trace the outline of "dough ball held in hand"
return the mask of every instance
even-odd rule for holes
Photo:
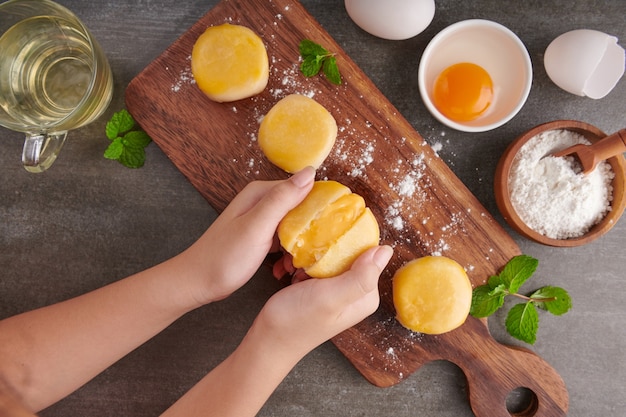
[[[263,119],[260,126],[258,138],[259,145],[264,154],[273,164],[290,173],[295,173],[308,166],[318,169],[329,154],[335,142],[337,135],[337,125],[335,119],[323,106],[307,96],[292,94],[282,99],[273,106]]]
[[[297,268],[303,268],[307,275],[314,278],[326,278],[336,276],[348,270],[359,255],[379,243],[379,226],[374,216],[361,196],[352,192],[349,188],[335,181],[317,181],[306,198],[286,215],[278,226],[278,236],[282,247],[293,256],[293,265]]]

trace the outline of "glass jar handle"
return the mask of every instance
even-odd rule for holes
[[[30,172],[39,173],[44,171],[49,168],[56,159],[65,141],[67,135],[67,131],[46,134],[27,134],[25,140],[22,156],[22,161],[25,169]]]

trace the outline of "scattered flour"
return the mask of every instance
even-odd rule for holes
[[[574,157],[557,158],[548,155],[554,152],[579,143],[590,144],[581,134],[565,130],[553,130],[538,135],[532,138],[520,149],[513,162],[508,181],[513,207],[524,223],[542,235],[555,239],[565,239],[581,236],[601,220],[611,208],[612,192],[611,182],[614,174],[608,162],[601,162],[594,171],[586,175],[582,174]]]
[[[417,242],[433,255],[442,255],[450,249],[446,238],[459,231],[454,217],[444,226],[434,224],[430,217],[421,218],[417,224],[424,226],[422,231],[416,231],[408,224],[417,222],[415,216],[423,216],[421,208],[433,191],[431,181],[425,173],[427,163],[425,154],[418,151],[413,156],[392,162],[384,174],[389,188],[398,197],[385,211],[383,221],[395,232],[393,245]],[[258,127],[264,116],[276,102],[290,94],[301,94],[311,98],[322,93],[318,84],[302,77],[300,70],[301,58],[297,53],[287,63],[281,56],[269,55],[271,82],[267,90],[269,94],[252,97],[248,103],[232,103],[228,109],[238,115],[237,125],[244,126],[246,144],[238,155],[234,155],[233,162],[241,167],[241,172],[252,179],[261,175],[264,158],[257,148],[257,135]],[[389,132],[389,127],[363,118],[362,114],[342,114],[343,108],[333,107],[338,124],[338,136],[332,154],[335,159],[342,162],[346,175],[356,178],[366,179],[370,168],[378,152],[377,148],[388,143],[406,143],[408,138],[398,137]],[[183,69],[176,72],[171,88],[172,92],[184,94],[184,87],[195,84],[191,70],[191,58],[189,54]],[[435,132],[431,147],[436,153],[442,150],[446,132]],[[281,12],[275,14],[274,22],[267,25],[268,29],[283,21],[290,9],[287,5]],[[260,33],[264,38],[270,53],[278,40],[270,33]],[[371,129],[377,131],[378,135],[367,133]],[[428,145],[425,141],[417,146]],[[319,172],[326,170],[324,165]]]
[[[184,85],[191,85],[196,83],[192,73],[190,64],[191,60],[191,54],[186,59],[187,65],[179,72],[177,77],[174,82],[171,86],[171,92],[179,92]],[[170,68],[165,68],[168,70]]]
[[[423,153],[416,155],[410,163],[410,167],[403,167],[408,162],[403,160],[398,160],[395,166],[392,166],[390,170],[390,179],[389,188],[399,196],[386,210],[385,222],[399,232],[404,231],[405,227],[405,217],[408,221],[413,218],[413,214],[404,209],[407,204],[423,201],[425,197],[425,188],[430,185],[423,172],[426,168],[425,157]]]

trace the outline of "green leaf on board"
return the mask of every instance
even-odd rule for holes
[[[309,77],[316,76],[321,70],[331,83],[338,85],[342,83],[340,74],[335,55],[322,46],[308,39],[304,39],[299,44],[299,50],[302,60],[300,68],[304,76]]]

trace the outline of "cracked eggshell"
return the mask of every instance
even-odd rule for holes
[[[617,42],[617,38],[599,31],[587,29],[580,29],[564,33],[552,41],[546,49],[544,57],[544,66],[549,77],[557,86],[570,93],[595,99],[603,98],[614,88],[624,73],[625,67],[625,51]]]
[[[389,40],[402,40],[411,38],[425,30],[433,19],[435,12],[435,4],[433,0],[345,0],[345,7],[349,17],[361,28],[372,35]]]

